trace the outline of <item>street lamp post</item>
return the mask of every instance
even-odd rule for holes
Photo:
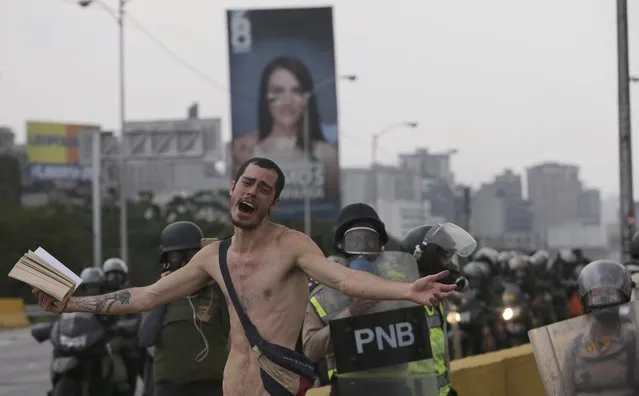
[[[414,121],[402,121],[404,122],[395,123],[388,126],[377,133],[373,134],[372,141],[372,154],[373,192],[373,205],[376,210],[378,210],[378,174],[377,151],[378,139],[383,135],[387,133],[400,127],[405,127],[414,128],[418,127],[418,122]]]
[[[619,157],[620,205],[621,256],[623,262],[629,262],[631,258],[630,251],[630,246],[635,228],[635,215],[633,191],[631,128],[629,82],[633,80],[629,75],[628,32],[627,0],[617,0],[616,4],[617,28],[617,52],[618,74],[618,107],[619,129],[618,133]]]
[[[337,78],[352,81],[356,81],[357,77],[356,75],[341,75],[328,77],[315,86],[312,92],[306,94],[304,106],[303,119],[304,153],[307,168],[306,175],[306,184],[304,194],[304,231],[306,235],[310,237],[312,229],[311,222],[311,179],[310,175],[312,174],[311,170],[312,166],[310,147],[310,126],[309,101],[318,91],[326,85],[336,80]]]
[[[115,18],[118,26],[119,80],[119,123],[121,138],[118,159],[119,194],[120,208],[120,255],[122,260],[128,263],[128,252],[127,201],[126,184],[125,180],[126,174],[125,168],[126,164],[126,142],[124,134],[125,114],[125,60],[124,37],[124,27],[125,5],[128,0],[118,0],[118,7],[115,13],[101,0],[78,0],[78,4],[84,8],[95,2],[100,5]]]

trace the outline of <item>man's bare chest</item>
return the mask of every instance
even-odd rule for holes
[[[230,274],[236,293],[245,310],[249,311],[269,304],[282,288],[285,276],[282,262],[278,262],[277,258],[267,255],[253,255],[249,257],[229,257],[228,264]]]

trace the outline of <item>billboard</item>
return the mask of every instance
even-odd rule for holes
[[[338,117],[336,91],[332,7],[312,8],[229,10],[227,16],[230,74],[232,142],[230,151],[233,175],[244,161],[255,156],[271,158],[280,166],[286,175],[286,185],[281,197],[280,206],[272,215],[281,219],[303,219],[303,200],[306,193],[311,195],[312,219],[334,220],[340,208],[340,176],[338,142]],[[305,135],[310,136],[308,151],[305,145]],[[308,152],[310,161],[306,160]]]
[[[95,125],[85,125],[45,122],[28,121],[26,125],[27,143],[28,173],[30,180],[73,181],[90,180],[90,169],[80,165],[79,135],[86,131],[100,129]]]
[[[210,118],[204,119],[193,118],[189,119],[134,121],[126,122],[124,129],[126,142],[125,146],[127,157],[132,160],[154,160],[188,158],[216,161],[223,159],[224,151],[221,134],[221,120],[217,118]]]

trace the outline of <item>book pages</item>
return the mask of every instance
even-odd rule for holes
[[[66,296],[68,291],[72,289],[57,283],[41,273],[30,268],[21,266],[15,266],[9,273],[10,277],[28,284],[40,290],[61,301]]]
[[[53,256],[44,249],[42,247],[38,247],[34,253],[41,258],[46,262],[70,278],[75,284],[74,290],[76,290],[82,282],[82,279]]]
[[[30,252],[22,257],[18,262],[26,266],[32,268],[37,271],[68,287],[73,287],[74,285],[73,281],[59,271],[49,265],[37,256]]]

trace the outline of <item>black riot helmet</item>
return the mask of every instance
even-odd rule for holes
[[[388,241],[388,237],[385,226],[374,209],[370,206],[363,203],[355,203],[346,206],[341,210],[337,217],[334,232],[334,243],[335,247],[338,251],[352,255],[372,253],[381,251],[383,247]]]
[[[469,287],[474,288],[481,288],[486,280],[490,277],[491,273],[491,269],[487,263],[478,261],[472,261],[463,266],[461,274],[468,279]]]
[[[629,271],[626,267],[619,263],[611,260],[596,260],[585,266],[581,271],[578,278],[579,292],[585,312],[590,312],[594,310],[622,304],[629,302],[634,284]]]
[[[536,275],[543,275],[545,272],[549,262],[550,256],[548,252],[544,250],[539,250],[533,254],[530,258],[530,264],[534,271]]]
[[[637,231],[634,235],[631,241],[630,248],[630,252],[632,259],[637,260],[639,260],[639,231]]]
[[[102,270],[106,279],[106,287],[107,291],[115,291],[125,287],[128,281],[128,267],[122,259],[114,257],[108,259],[103,263]]]
[[[414,256],[417,261],[420,273],[431,275],[447,269],[451,273],[441,282],[450,284],[459,282],[460,286],[467,284],[466,280],[459,277],[460,271],[455,254],[466,258],[473,252],[476,246],[476,242],[470,234],[453,223],[439,223],[435,224],[428,224],[417,227],[409,231],[400,242],[400,250]]]
[[[80,275],[82,282],[78,288],[78,295],[85,296],[89,296],[102,294],[104,291],[105,281],[105,277],[104,273],[101,268],[92,267],[88,267],[83,269]]]
[[[187,221],[179,221],[167,225],[162,232],[160,238],[160,243],[161,255],[160,260],[163,266],[162,270],[167,271],[169,270],[174,271],[186,264],[201,247],[201,243],[203,236],[201,229],[194,223]]]

